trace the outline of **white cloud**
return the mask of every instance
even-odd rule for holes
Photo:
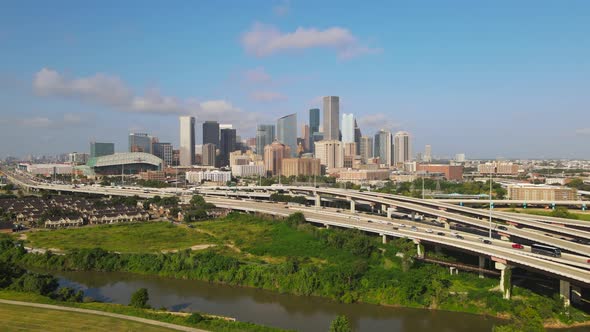
[[[393,130],[401,127],[401,124],[397,122],[390,116],[384,113],[375,113],[362,116],[358,119],[358,124],[361,129],[367,136],[367,129],[375,131],[382,129],[389,130]]]
[[[42,96],[59,96],[86,99],[112,105],[118,105],[126,103],[132,96],[131,90],[117,77],[98,73],[93,76],[73,79],[68,79],[56,71],[46,68],[42,68],[35,76],[33,83],[33,87],[36,93]]]
[[[241,42],[247,52],[259,57],[268,56],[277,53],[295,50],[320,47],[333,49],[337,52],[338,56],[345,59],[364,54],[379,53],[381,49],[370,48],[360,43],[357,38],[347,29],[339,27],[332,27],[324,30],[320,30],[315,28],[308,28],[298,27],[294,32],[284,33],[274,26],[260,23],[255,23],[250,30],[243,34]]]
[[[244,79],[249,83],[263,83],[271,81],[271,76],[267,73],[263,67],[258,67],[253,69],[247,70],[244,73]]]
[[[290,1],[288,0],[283,0],[277,5],[273,7],[273,11],[276,16],[284,16],[288,14],[290,10]]]
[[[588,128],[582,128],[575,130],[575,133],[578,135],[590,135],[590,127],[586,127]]]
[[[34,91],[40,96],[49,97],[55,96],[60,97],[66,97],[109,107],[115,111],[170,115],[193,115],[202,120],[216,120],[226,122],[240,123],[242,128],[246,130],[255,128],[257,122],[265,118],[263,114],[257,113],[245,112],[224,100],[218,100],[200,101],[194,98],[183,99],[172,96],[162,95],[160,91],[156,89],[149,90],[143,95],[136,95],[128,85],[116,76],[101,74],[96,74],[92,76],[79,78],[68,78],[52,69],[43,68],[35,76],[33,82]],[[22,125],[33,126],[56,126],[58,122],[45,118],[33,118],[21,121]],[[71,124],[83,121],[77,114],[66,114],[60,123],[67,123]],[[265,73],[259,70],[258,74]]]
[[[250,94],[250,98],[253,100],[261,102],[267,102],[284,101],[288,99],[285,95],[278,92],[268,91],[255,91]]]
[[[46,117],[30,117],[32,118],[27,118],[19,119],[17,122],[20,126],[30,128],[47,128],[53,125],[53,121]]]

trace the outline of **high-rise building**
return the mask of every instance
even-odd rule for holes
[[[432,150],[431,145],[426,145],[425,148],[423,159],[424,162],[432,162]]]
[[[220,152],[220,167],[229,166],[229,159],[230,153],[236,150],[236,129],[221,129]]]
[[[335,96],[327,96],[323,98],[323,111],[324,115],[323,120],[323,126],[324,140],[340,140],[339,115],[339,97]]]
[[[373,153],[375,157],[379,157],[380,163],[387,166],[391,166],[393,162],[392,145],[392,136],[390,132],[382,129],[375,135],[374,148]]]
[[[311,153],[314,153],[315,155],[315,143],[323,140],[324,138],[323,133],[321,132],[316,132],[311,135],[310,148]]]
[[[291,114],[282,117],[277,120],[277,139],[279,142],[289,146],[290,148],[291,156],[295,156],[297,149],[297,121],[296,114]]]
[[[202,126],[203,130],[203,139],[202,143],[204,144],[208,144],[209,143],[214,144],[218,149],[220,146],[220,126],[218,122],[216,121],[205,121]]]
[[[202,144],[202,165],[205,166],[211,166],[215,167],[216,165],[215,160],[216,162],[216,148],[215,144],[212,143]]]
[[[360,153],[360,145],[362,134],[362,133],[359,126],[358,125],[356,119],[354,121],[354,140],[356,144],[356,148],[357,154],[358,156]]]
[[[90,145],[90,158],[92,158],[114,154],[114,143],[107,143],[91,142]]]
[[[286,158],[290,158],[291,154],[291,150],[289,146],[281,143],[276,140],[271,144],[264,147],[264,163],[265,169],[268,174],[275,175],[279,175],[282,169],[282,161]]]
[[[400,131],[395,134],[394,139],[394,151],[395,149],[394,158],[394,164],[402,164],[412,160],[412,152],[411,145],[410,134],[404,131]]]
[[[340,168],[344,167],[344,150],[343,146],[341,142],[337,140],[324,140],[315,143],[316,158],[320,159],[321,165],[324,165],[327,169]]]
[[[256,153],[260,155],[264,155],[264,147],[271,144],[275,139],[275,125],[264,124],[257,126],[256,137]]]
[[[310,136],[313,136],[314,133],[316,133],[320,132],[320,111],[318,108],[314,108],[309,110],[309,120],[310,132]]]
[[[165,166],[169,166],[173,165],[173,147],[171,143],[167,143],[157,142],[152,144],[153,149],[152,153],[156,156],[163,160]]]
[[[342,114],[341,132],[342,132],[342,142],[345,143],[354,143],[355,120],[353,114],[345,114]]]
[[[302,131],[303,145],[304,149],[306,152],[310,151],[310,144],[311,138],[310,133],[310,129],[309,125],[305,124],[302,127]]]
[[[361,160],[365,163],[366,163],[368,159],[373,158],[373,138],[369,136],[362,136],[360,140],[360,152]]]
[[[152,137],[145,133],[130,133],[128,141],[129,143],[129,152],[139,152],[152,153]]]
[[[348,156],[353,157],[357,155],[356,147],[356,143],[352,142],[348,142],[344,143],[343,141],[344,152],[344,156]]]
[[[179,118],[180,122],[180,153],[179,160],[180,166],[192,166],[195,162],[195,118],[191,116],[182,116]]]
[[[86,164],[90,155],[87,153],[82,153],[74,152],[73,153],[69,153],[68,158],[69,163],[75,165],[79,165]]]

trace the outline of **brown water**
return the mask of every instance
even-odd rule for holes
[[[347,316],[356,331],[366,332],[373,331],[417,332],[422,331],[458,332],[491,331],[493,326],[498,320],[482,316],[460,313],[402,308],[395,308],[364,304],[342,304],[320,298],[289,295],[254,289],[212,284],[204,282],[173,279],[124,273],[72,272],[55,273],[60,279],[61,284],[80,288],[84,290],[86,295],[102,301],[124,304],[128,304],[131,294],[139,288],[147,288],[150,296],[150,305],[156,308],[164,306],[173,311],[197,311],[236,318],[241,321],[246,321],[269,326],[300,331],[325,332],[336,315],[343,314]]]

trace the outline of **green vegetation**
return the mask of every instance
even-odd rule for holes
[[[350,324],[346,316],[340,315],[339,315],[332,321],[329,330],[329,332],[352,332],[352,327],[351,329]]]
[[[138,317],[174,324],[204,329],[209,331],[228,332],[278,332],[284,330],[244,322],[232,321],[211,317],[205,314],[196,314],[202,317],[201,321],[190,315],[186,315],[171,313],[166,311],[138,308],[117,304],[97,302],[86,302],[82,303],[64,302],[58,301],[51,298],[32,293],[22,292],[18,292],[0,289],[0,298],[10,300],[48,304],[87,309]],[[83,320],[99,327],[103,316],[91,315],[86,315]],[[113,331],[126,330],[132,331],[143,330],[152,326],[150,325],[141,324],[136,328],[125,329],[124,325],[120,330],[117,325],[113,325]],[[43,331],[56,331],[73,330],[70,328],[63,328],[55,330],[49,329],[46,324],[43,324]],[[46,321],[51,322],[51,326],[62,326],[52,320],[56,319],[62,316],[53,316]],[[25,307],[19,306],[14,307],[21,312],[26,312]],[[166,331],[166,329],[159,328],[154,330],[149,329],[146,331]],[[69,316],[76,313],[60,311],[62,313]],[[0,306],[0,315],[3,315],[3,308]],[[75,323],[71,325],[65,325],[66,327],[77,326]],[[106,327],[100,330],[103,331],[111,325],[106,325]],[[1,320],[3,323],[7,320],[3,319]],[[93,331],[90,327],[88,331]],[[36,330],[40,330],[37,326]]]
[[[50,332],[73,331],[80,331],[95,332],[108,330],[115,331],[142,331],[146,332],[173,331],[162,327],[111,317],[49,309],[29,307],[17,305],[0,304],[0,320],[2,323],[2,331],[38,331],[40,330]]]
[[[140,179],[136,181],[137,185],[144,187],[159,188],[164,188],[169,187],[169,184],[165,182],[156,180],[144,180]]]
[[[291,202],[300,204],[305,205],[307,204],[307,199],[303,196],[294,196],[277,193],[272,193],[270,196],[270,200],[276,202]]]
[[[209,211],[215,208],[215,204],[207,203],[202,196],[198,195],[194,195],[191,199],[190,206],[183,211],[184,215],[184,220],[182,221],[189,223],[189,222],[203,220],[208,218],[208,211]]]
[[[149,295],[147,289],[145,288],[141,288],[132,294],[132,296],[129,305],[136,308],[151,308],[148,304],[149,299]]]
[[[514,286],[512,301],[503,300],[501,292],[489,291],[498,286],[498,279],[479,279],[476,275],[465,273],[450,276],[446,268],[428,264],[413,259],[417,247],[409,241],[402,239],[381,245],[380,239],[355,230],[324,229],[315,227],[306,222],[302,214],[296,213],[285,219],[279,219],[257,215],[232,213],[224,218],[192,224],[195,228],[176,228],[189,234],[194,232],[208,236],[208,242],[217,245],[200,251],[184,250],[172,253],[114,253],[98,248],[72,249],[64,255],[38,255],[22,253],[16,248],[0,252],[0,257],[19,265],[44,269],[131,272],[252,287],[299,295],[316,295],[347,303],[356,302],[438,309],[512,317],[518,314],[519,306],[532,305],[542,321],[585,321],[590,317],[572,308],[565,313],[557,301]],[[130,228],[128,234],[134,234],[133,225],[121,225],[115,227]],[[118,240],[129,242],[133,235]],[[59,241],[68,241],[66,236]]]
[[[434,191],[439,191],[448,194],[454,193],[475,195],[478,194],[489,194],[490,181],[483,182],[456,182],[440,180],[424,179],[424,186],[425,190]],[[387,182],[385,186],[377,190],[377,191],[385,193],[396,194],[407,196],[418,197],[422,197],[422,179],[417,179],[412,182],[407,182],[395,184],[392,182]],[[503,199],[507,193],[505,189],[501,187],[500,183],[493,182],[492,189],[492,195],[498,199]]]
[[[60,249],[64,250],[102,248],[108,251],[128,253],[133,252],[159,252],[163,250],[185,249],[195,245],[215,243],[215,239],[205,233],[163,222],[145,222],[139,223],[104,225],[72,229],[40,231],[28,233],[28,242],[35,247]]]

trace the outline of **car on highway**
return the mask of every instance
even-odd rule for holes
[[[464,239],[464,237],[458,234],[453,235],[456,237],[454,238],[460,239]]]
[[[415,226],[411,226],[411,230],[414,231],[418,231],[417,227]]]
[[[498,229],[506,231],[507,229],[507,227],[503,226],[498,226]]]
[[[484,244],[491,244],[493,243],[489,240],[485,239],[482,241]]]
[[[587,259],[587,263],[590,264],[590,259]]]
[[[404,228],[407,226],[404,224],[398,224],[399,227]]]
[[[445,233],[441,232],[437,232],[436,234],[440,236],[445,236]]]
[[[433,230],[430,228],[429,228],[424,231],[427,233],[433,233]]]
[[[520,244],[516,243],[513,243],[512,246],[512,248],[517,249],[524,249],[524,246]]]

